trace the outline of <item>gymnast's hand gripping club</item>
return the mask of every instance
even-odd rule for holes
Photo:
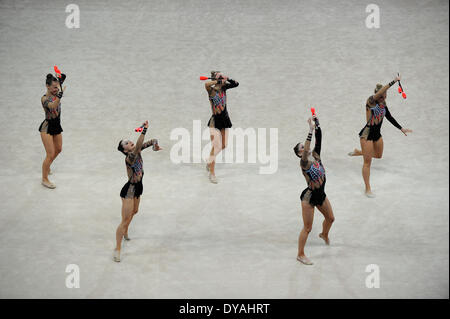
[[[136,128],[135,127],[135,132],[142,132],[144,128],[145,124],[144,122],[142,125]]]
[[[61,72],[57,66],[58,65],[54,65],[54,69],[56,77],[58,80],[60,88],[60,92],[57,94],[58,98],[62,98],[64,92],[66,88],[66,85],[63,90],[62,85],[66,78],[66,75],[62,73]]]
[[[227,81],[231,83],[235,83],[235,81],[226,76],[223,76],[221,75],[217,78],[213,77],[201,76],[198,78],[202,81],[208,80],[217,81],[217,83],[221,84],[225,84]]]

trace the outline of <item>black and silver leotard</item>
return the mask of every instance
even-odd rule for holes
[[[319,126],[316,126],[315,131],[315,145],[314,149],[312,153],[313,158],[313,162],[307,158],[301,158],[300,165],[308,186],[302,193],[300,197],[301,201],[306,201],[313,206],[322,205],[326,197],[325,190],[324,192],[326,180],[325,170],[320,157],[322,132]]]
[[[154,145],[158,141],[155,139],[143,143],[144,133],[139,138],[137,142],[135,151],[128,153],[125,159],[126,169],[127,169],[128,181],[123,187],[119,195],[123,198],[139,198],[143,191],[143,187],[142,180],[144,175],[143,164],[143,160],[140,151]]]
[[[208,92],[211,106],[212,114],[211,118],[208,122],[208,127],[213,127],[219,129],[228,128],[233,127],[227,110],[227,101],[226,90],[236,87],[240,84],[236,80],[228,79],[226,84],[219,90],[211,88],[212,92]]]
[[[61,101],[56,108],[52,108],[47,105],[55,100],[55,97],[44,95],[42,99],[41,98],[41,103],[45,113],[45,120],[40,124],[39,128],[39,132],[43,132],[52,135],[56,135],[60,134],[63,130],[60,124],[61,110]]]
[[[368,140],[377,141],[381,136],[381,127],[385,116],[393,125],[399,129],[402,128],[392,116],[386,104],[376,102],[372,96],[367,100],[366,107],[366,111],[370,112],[367,123],[359,133],[359,137]]]

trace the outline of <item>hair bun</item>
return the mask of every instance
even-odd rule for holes
[[[45,83],[50,86],[51,85],[53,81],[57,81],[57,80],[53,75],[49,73],[50,74],[47,74]]]
[[[374,91],[374,93],[377,93],[382,87],[383,89],[383,85],[379,83],[378,83],[375,88]]]

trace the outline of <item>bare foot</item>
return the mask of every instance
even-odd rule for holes
[[[361,155],[361,151],[355,148],[354,151],[348,153],[349,156],[356,156]]]
[[[313,265],[313,261],[312,263],[305,255],[301,256],[297,256],[297,260],[306,265]]]
[[[330,242],[328,237],[326,237],[321,233],[320,232],[319,237],[322,238],[324,240],[326,245],[330,245]]]

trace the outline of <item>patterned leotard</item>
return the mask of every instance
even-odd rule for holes
[[[210,88],[215,92],[209,91],[208,94],[212,112],[212,116],[208,122],[208,127],[220,129],[233,127],[227,110],[227,98],[226,91],[231,88],[237,87],[239,84],[238,82],[231,79],[228,79],[226,84],[222,86],[221,90],[217,90]]]
[[[216,91],[216,93],[213,97],[209,97],[211,104],[212,111],[213,115],[219,114],[223,112],[227,112],[226,107],[226,91]]]
[[[126,169],[127,169],[128,181],[124,186],[121,191],[120,196],[124,198],[138,198],[142,194],[143,190],[142,180],[144,175],[143,162],[142,156],[140,151],[136,152],[132,152],[128,153],[125,159]],[[155,139],[150,140],[150,141],[143,143],[140,150],[147,148],[157,143]]]
[[[311,163],[309,168],[305,170],[306,169],[302,169],[302,171],[307,181],[308,187],[312,190],[320,188],[325,181],[325,170],[320,159],[319,157],[319,159],[315,159],[315,161]]]
[[[61,101],[56,108],[50,108],[47,104],[54,102],[56,98],[50,96],[44,95],[42,100],[41,98],[41,103],[45,113],[45,119],[39,127],[39,132],[42,132],[54,135],[60,134],[63,130],[60,124],[61,108]]]
[[[359,133],[360,138],[376,141],[381,137],[381,128],[383,121],[385,117],[397,128],[401,129],[401,127],[391,115],[388,108],[386,104],[375,102],[372,95],[367,101],[366,106],[366,110],[370,112],[367,123]],[[370,106],[375,105],[376,106]]]
[[[308,186],[302,193],[300,197],[302,201],[306,201],[312,205],[312,206],[321,205],[325,199],[326,195],[324,191],[326,181],[325,170],[320,157],[321,147],[321,131],[320,127],[316,127],[315,132],[315,147],[312,153],[313,157],[313,161],[306,159],[301,158],[300,165],[304,176],[306,180]]]

